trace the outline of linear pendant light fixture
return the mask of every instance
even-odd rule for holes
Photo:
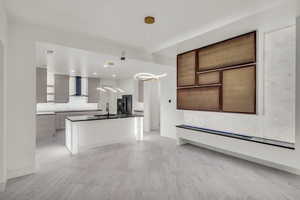
[[[106,92],[107,91],[103,88],[99,87],[96,89],[102,92]]]
[[[113,88],[107,86],[103,88],[107,90],[108,90],[114,93],[116,93],[118,91]]]
[[[155,75],[150,73],[138,73],[134,75],[134,78],[137,80],[147,81],[152,80],[159,80],[159,79],[167,76],[167,74],[165,73],[159,75]]]

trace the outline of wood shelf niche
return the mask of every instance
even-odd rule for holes
[[[229,112],[239,113],[256,114],[256,32],[252,32],[246,34],[191,51],[177,55],[177,109],[186,110],[199,110],[206,111]]]

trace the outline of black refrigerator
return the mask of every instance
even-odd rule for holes
[[[124,114],[131,115],[132,113],[132,95],[123,95],[122,98],[122,106],[121,113]],[[119,103],[121,102],[118,102],[118,106],[119,108]]]

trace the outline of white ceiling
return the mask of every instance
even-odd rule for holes
[[[106,38],[117,42],[135,47],[143,48],[152,52],[177,43],[195,35],[195,33],[200,32],[204,29],[213,25],[224,24],[224,22],[250,15],[262,10],[266,9],[284,0],[198,0],[191,0],[187,1],[181,0],[132,0],[128,1],[124,0],[55,0],[48,1],[38,0],[7,0],[5,1],[9,16],[13,18],[45,26],[49,26],[74,32],[82,32],[94,36]],[[147,25],[143,23],[143,18],[148,15],[156,16],[157,23],[153,25]]]
[[[39,67],[47,68],[49,72],[60,74],[76,75],[80,76],[97,77],[106,78],[111,79],[113,74],[116,75],[115,79],[132,78],[137,73],[147,72],[156,74],[167,73],[171,70],[175,70],[171,67],[126,58],[125,62],[121,62],[120,57],[116,57],[108,55],[100,54],[79,49],[71,48],[53,44],[41,43],[36,43],[36,66]],[[104,64],[109,61],[115,63],[115,66],[110,68],[104,68]],[[47,50],[51,50],[55,52],[52,54],[46,54]]]

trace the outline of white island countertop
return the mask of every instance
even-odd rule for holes
[[[87,116],[75,116],[67,117],[66,122],[66,146],[72,154],[77,154],[85,150],[106,145],[114,144],[116,143],[135,142],[143,139],[143,115],[99,115],[90,116],[86,115]]]

